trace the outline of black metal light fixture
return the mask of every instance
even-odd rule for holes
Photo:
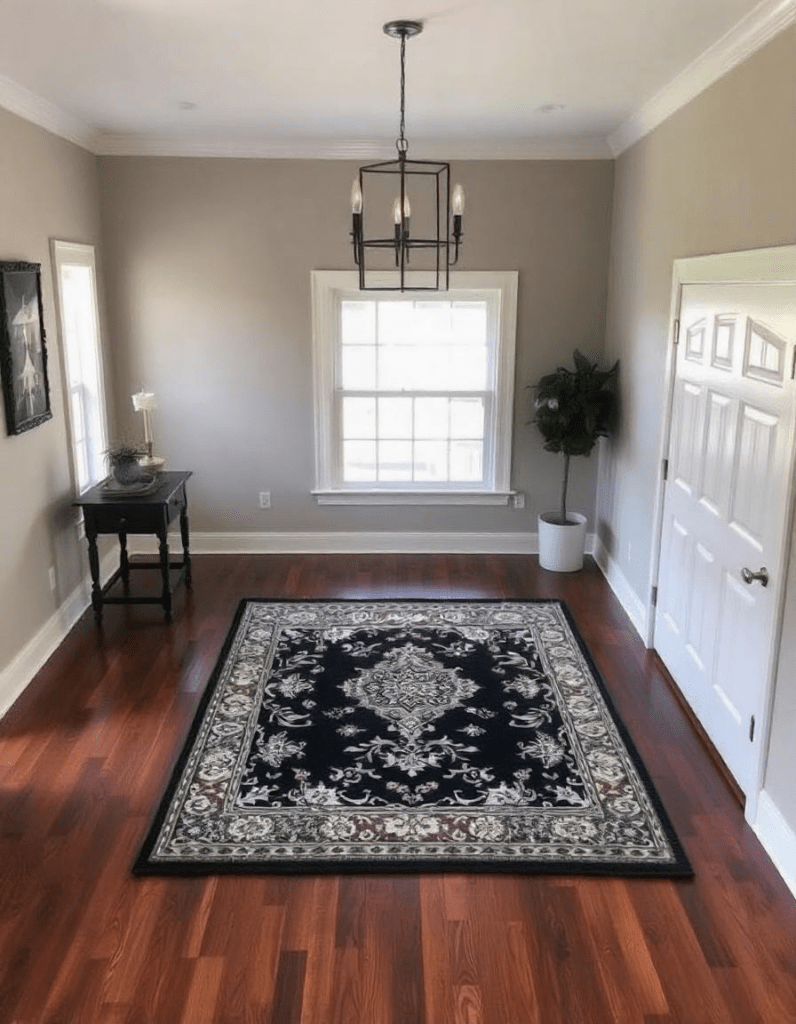
[[[409,160],[405,130],[405,58],[406,40],[421,33],[424,25],[418,21],[399,20],[389,22],[383,26],[384,33],[401,41],[400,130],[396,145],[398,156],[396,160],[362,166],[352,186],[351,200],[352,224],[351,236],[355,263],[359,270],[359,290],[412,291],[443,291],[449,288],[450,267],[456,265],[463,233],[464,191],[459,184],[450,193],[450,163],[425,160]],[[378,207],[366,197],[366,192],[384,192],[384,177],[395,185],[392,204],[393,235],[382,230],[382,237],[366,237],[365,214],[386,223],[385,202]],[[385,287],[380,283],[369,283],[368,275],[387,268],[387,260],[391,263],[390,250],[394,256],[394,265],[398,272],[398,285]],[[413,201],[431,229],[418,237],[410,232],[412,208],[410,201],[410,181]],[[410,259],[415,255],[415,269],[424,272],[419,276],[422,283],[407,284]],[[386,250],[386,259],[379,266],[376,252]]]

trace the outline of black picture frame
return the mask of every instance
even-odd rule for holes
[[[41,263],[0,261],[0,373],[8,435],[18,435],[52,418],[41,286]]]

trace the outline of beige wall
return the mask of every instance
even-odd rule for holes
[[[356,166],[346,162],[100,158],[99,165],[110,330],[119,353],[116,397],[127,431],[139,431],[128,396],[141,385],[157,392],[159,407],[155,421],[156,445],[172,467],[193,469],[190,491],[192,529],[206,531],[510,531],[535,529],[535,512],[556,503],[560,459],[543,452],[535,428],[527,426],[531,403],[525,385],[569,357],[575,346],[598,355],[603,342],[613,162],[461,162],[453,170],[467,190],[467,223],[461,270],[520,270],[513,484],[528,494],[527,509],[318,507],[309,493],[314,485],[310,280],[312,269],[350,269],[348,195]],[[571,505],[594,515],[596,458],[575,467]],[[273,510],[264,512],[255,507],[260,490],[271,490]]]
[[[49,242],[51,238],[97,244],[100,236],[96,157],[0,109],[0,259],[32,261],[42,263],[42,286],[53,419],[21,435],[6,437],[4,418],[0,427],[0,626],[0,672],[46,622],[66,596],[78,585],[85,566],[69,504],[72,495],[59,344],[57,334]],[[54,594],[49,588],[48,571],[51,565],[56,568],[57,586]]]
[[[598,533],[643,603],[647,603],[655,492],[664,398],[663,388],[673,259],[682,257],[787,244],[796,241],[796,28],[788,29],[618,158],[616,166],[606,351],[613,358],[621,358],[622,428],[602,463]],[[792,664],[780,674],[767,787],[796,829],[796,771],[793,764],[796,675]]]

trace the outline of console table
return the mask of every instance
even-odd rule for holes
[[[167,621],[171,621],[172,591],[184,578],[187,588],[191,588],[191,567],[189,549],[189,527],[187,509],[186,483],[192,472],[162,472],[158,477],[155,488],[149,493],[136,494],[108,490],[101,484],[90,489],[72,504],[83,509],[92,583],[92,605],[97,623],[101,623],[103,605],[108,604],[161,604]],[[120,567],[103,588],[100,584],[97,539],[99,534],[118,534],[120,546]],[[136,597],[129,594],[130,569],[160,569],[162,584],[161,597]],[[127,534],[155,534],[159,541],[159,560],[155,562],[129,562],[127,550]],[[169,558],[168,526],[179,515],[183,554],[183,561],[171,562]],[[124,594],[120,596],[108,596],[109,591],[121,578]],[[180,569],[180,575],[171,586],[170,569]]]

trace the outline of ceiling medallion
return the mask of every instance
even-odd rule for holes
[[[450,267],[456,265],[463,233],[464,191],[458,183],[450,194],[450,163],[408,159],[408,142],[405,136],[405,58],[406,40],[420,34],[424,28],[420,21],[397,20],[383,25],[385,34],[400,40],[400,127],[396,145],[398,155],[396,160],[362,166],[352,186],[351,199],[352,223],[351,237],[355,263],[359,270],[360,290],[399,291],[443,291],[449,288]],[[397,285],[385,288],[382,274],[379,283],[371,281],[372,275],[392,268],[393,262],[397,272]],[[365,220],[367,215],[375,228],[375,235],[367,236]],[[410,229],[413,205],[415,210],[414,234]],[[389,233],[389,214],[391,209],[393,230]],[[418,216],[421,220],[421,232],[417,233]],[[419,272],[409,278],[409,270]]]

